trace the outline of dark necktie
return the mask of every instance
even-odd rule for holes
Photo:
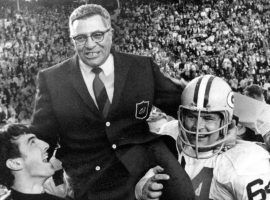
[[[101,68],[97,67],[95,68],[93,68],[92,71],[95,75],[95,77],[93,81],[93,89],[95,96],[96,100],[99,110],[105,118],[106,116],[107,118],[108,110],[109,112],[110,103],[106,90],[106,89],[103,82],[102,81],[99,77],[99,75],[102,70]]]

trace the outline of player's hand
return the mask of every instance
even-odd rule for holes
[[[8,198],[11,193],[11,190],[6,189],[2,189],[1,187],[0,196],[0,200],[4,200],[7,199],[7,196]]]
[[[61,169],[62,169],[62,162],[58,159],[56,157],[57,150],[61,147],[59,143],[57,143],[57,147],[55,148],[52,156],[49,161],[52,165],[53,166],[55,171],[57,171]]]
[[[57,171],[61,169],[62,169],[62,162],[54,156],[52,156],[49,161],[52,165],[55,171]]]
[[[162,173],[164,170],[162,167],[158,166],[155,167],[150,169],[140,181],[136,184],[135,193],[136,199],[141,200],[159,200],[162,194],[163,184],[159,182],[169,180],[169,175]]]
[[[164,73],[164,76],[168,78],[174,83],[177,85],[182,86],[180,87],[184,89],[188,83],[188,81],[187,81],[183,78],[178,79],[170,76],[170,75]]]

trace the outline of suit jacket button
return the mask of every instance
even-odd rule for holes
[[[109,127],[110,126],[110,122],[106,122],[106,126]]]
[[[96,166],[95,169],[97,171],[98,171],[102,168],[100,166]]]
[[[117,147],[116,144],[113,144],[112,147],[114,149],[118,148]]]

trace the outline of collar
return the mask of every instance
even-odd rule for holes
[[[113,73],[114,69],[114,59],[112,54],[110,53],[108,57],[104,63],[100,66],[99,66],[103,71],[105,75],[106,76],[111,75],[109,74]],[[82,69],[83,71],[88,72],[90,71],[91,73],[92,67],[89,66],[82,62],[80,58],[79,61],[79,65]]]

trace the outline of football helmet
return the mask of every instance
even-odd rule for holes
[[[177,140],[177,147],[181,149],[182,152],[191,157],[196,158],[208,158],[213,156],[219,153],[223,148],[227,138],[228,127],[232,120],[233,115],[234,99],[233,93],[231,87],[222,79],[218,77],[211,75],[206,75],[195,78],[191,81],[185,88],[182,94],[181,99],[181,104],[178,111],[179,134]],[[214,113],[221,114],[221,123],[219,128],[215,130],[208,132],[200,132],[198,126],[201,113]],[[184,121],[184,115],[189,111],[196,112],[197,124],[196,131],[192,130],[188,130],[185,126]],[[219,132],[219,139],[212,143],[208,145],[199,145],[199,138],[204,136],[213,134]],[[199,154],[199,152],[208,151],[213,150],[211,156],[204,157],[203,154]],[[190,147],[195,151],[195,155],[185,150]],[[195,142],[190,140],[191,136],[195,137]]]

